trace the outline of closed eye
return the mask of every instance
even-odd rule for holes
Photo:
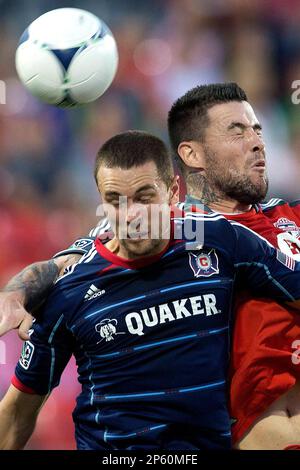
[[[149,203],[155,198],[156,194],[157,193],[152,192],[150,193],[137,194],[136,199],[137,201],[146,204],[144,203]]]

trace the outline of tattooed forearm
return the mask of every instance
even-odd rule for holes
[[[54,260],[49,260],[51,261],[37,262],[27,267],[17,275],[13,277],[2,291],[5,292],[12,292],[19,291],[24,294],[24,305],[27,310],[31,311],[39,306],[48,294],[58,276],[59,269]]]
[[[69,255],[61,256],[53,260],[34,263],[26,268],[10,280],[4,289],[0,290],[0,292],[10,292],[17,293],[20,298],[19,300],[28,311],[36,310],[47,297],[51,288],[58,277],[63,274],[66,267],[77,262],[81,256],[80,254],[71,254]]]

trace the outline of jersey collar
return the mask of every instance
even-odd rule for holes
[[[194,206],[197,211],[201,210],[200,211],[206,214],[209,213],[213,213],[214,211],[207,206],[203,204],[201,200],[194,197],[190,195],[186,195],[184,203],[184,210],[193,210]]]
[[[173,218],[176,213],[176,208],[171,211],[171,222],[170,238],[169,242],[163,250],[155,255],[151,256],[145,256],[137,259],[131,260],[126,259],[116,255],[106,248],[103,242],[98,238],[96,239],[95,244],[96,249],[99,255],[103,258],[110,262],[114,265],[123,267],[129,269],[139,269],[156,262],[162,257],[175,242],[174,237],[174,222]]]
[[[96,249],[100,256],[108,261],[114,265],[129,269],[139,269],[145,267],[158,261],[167,250],[169,249],[170,243],[159,253],[153,256],[147,256],[132,260],[126,259],[116,255],[106,248],[104,244],[98,238],[95,242]]]

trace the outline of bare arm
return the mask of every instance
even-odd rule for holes
[[[2,291],[7,293],[10,292],[17,293],[19,301],[29,310],[33,308],[38,307],[48,293],[59,274],[59,266],[60,258],[53,260],[38,262],[28,266],[10,280]]]
[[[33,395],[21,392],[12,385],[11,385],[6,394],[0,403],[0,450],[15,450],[22,449],[26,444],[33,432],[38,415],[48,396]]]
[[[63,272],[66,267],[77,262],[81,255],[75,254],[65,256],[61,256],[53,260],[38,262],[27,267],[11,279],[5,287],[0,292],[0,336],[14,328],[19,328],[19,334],[22,339],[28,339],[27,332],[32,323],[32,316],[27,312],[40,306],[47,297],[51,288],[56,280]]]
[[[48,294],[55,281],[63,272],[66,267],[76,262],[81,256],[73,253],[72,255],[62,256],[47,261],[37,262],[27,267],[11,279],[2,291],[3,292],[11,292],[18,293],[20,301],[23,301],[25,307],[29,310],[38,307]]]

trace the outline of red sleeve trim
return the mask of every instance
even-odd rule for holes
[[[300,450],[300,445],[294,444],[295,445],[290,445],[284,448],[283,450]]]
[[[19,390],[24,393],[31,394],[37,394],[34,390],[30,388],[25,385],[14,375],[12,378],[11,383]]]

